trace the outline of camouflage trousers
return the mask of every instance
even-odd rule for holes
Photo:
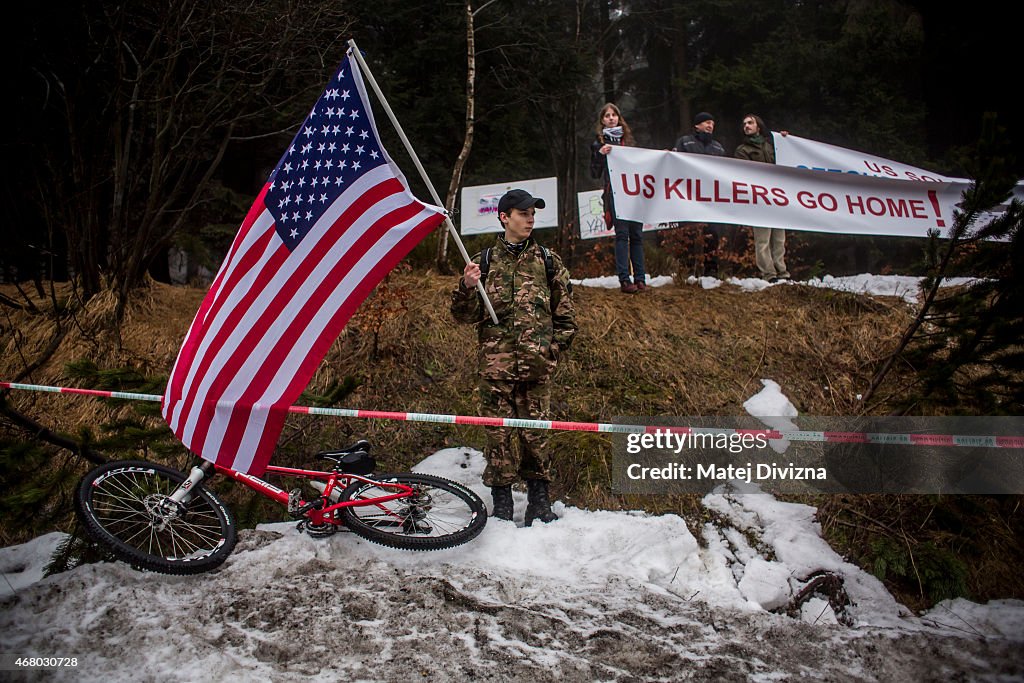
[[[518,478],[551,481],[546,430],[511,428],[485,427],[487,439],[484,455],[487,463],[482,482],[489,487],[513,484]],[[481,415],[491,417],[543,420],[549,419],[550,403],[550,387],[547,382],[525,381],[506,381],[481,378],[479,384]],[[518,453],[512,440],[514,436],[518,437]]]

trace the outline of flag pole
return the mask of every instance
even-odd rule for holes
[[[428,176],[417,155],[373,75],[364,60],[354,40],[350,39],[348,43],[363,74],[369,82],[382,105],[428,189],[436,205],[443,207],[442,201]],[[446,209],[445,216],[445,224],[449,232],[456,243],[462,256],[467,264],[472,261]],[[488,313],[495,324],[499,322],[491,303],[485,291],[483,282],[477,282],[477,289]]]

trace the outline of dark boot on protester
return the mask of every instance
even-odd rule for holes
[[[542,480],[531,479],[526,481],[528,490],[528,504],[525,515],[525,526],[531,526],[535,518],[547,524],[558,519],[557,515],[551,509],[548,490],[549,482]]]
[[[499,519],[510,521],[512,520],[514,510],[511,484],[505,486],[491,487],[491,491],[493,500],[493,510],[492,517]]]

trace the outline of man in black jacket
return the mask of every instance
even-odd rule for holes
[[[725,150],[719,142],[713,139],[713,135],[715,124],[713,116],[707,112],[699,112],[694,119],[694,132],[679,138],[674,146],[673,151],[721,156],[725,156]]]
[[[699,112],[694,119],[694,133],[679,137],[672,151],[719,156],[725,156],[725,150],[719,142],[713,139],[713,135],[715,124],[712,114],[705,112]],[[698,239],[697,261],[702,270],[696,274],[700,275],[706,272],[710,275],[717,276],[718,272],[718,250],[722,226],[718,224],[707,224],[703,231],[703,241]]]

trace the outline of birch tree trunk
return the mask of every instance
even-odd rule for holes
[[[445,201],[445,207],[451,215],[455,206],[457,193],[461,184],[464,167],[472,148],[475,123],[475,81],[476,73],[474,12],[470,0],[465,2],[467,49],[466,109],[464,141],[463,145],[454,165]],[[438,243],[436,265],[439,272],[446,275],[454,274],[447,260],[447,252],[449,235],[446,227],[442,225],[438,229]]]

